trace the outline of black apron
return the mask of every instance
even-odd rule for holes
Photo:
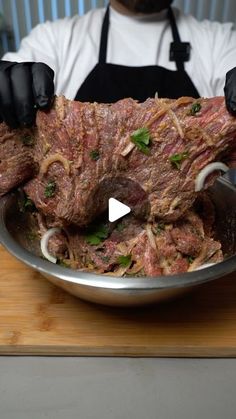
[[[108,6],[104,17],[101,34],[99,57],[99,61],[82,84],[76,95],[75,100],[86,102],[111,103],[124,98],[130,97],[139,101],[143,102],[149,97],[154,97],[157,91],[159,97],[176,99],[182,96],[188,96],[198,98],[199,94],[196,88],[186,72],[184,66],[184,62],[190,60],[190,51],[191,47],[189,43],[181,41],[173,12],[171,8],[168,9],[168,16],[170,23],[173,37],[173,41],[170,45],[170,60],[176,62],[177,71],[172,71],[160,66],[155,66],[131,67],[106,63],[109,23],[109,6]]]

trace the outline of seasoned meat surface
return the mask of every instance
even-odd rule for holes
[[[207,261],[217,262],[223,259],[220,243],[213,238],[214,218],[212,204],[205,194],[195,192],[195,178],[208,163],[225,159],[232,162],[236,153],[236,119],[227,112],[223,97],[205,99],[181,98],[177,100],[161,99],[148,99],[143,104],[128,98],[112,104],[83,103],[70,101],[59,96],[49,112],[38,111],[35,128],[11,130],[4,124],[0,124],[0,197],[21,184],[28,197],[35,205],[44,224],[41,234],[52,226],[60,226],[63,232],[50,240],[48,249],[60,259],[70,261],[70,266],[84,270],[90,270],[102,273],[150,275],[171,274],[192,270]],[[118,199],[131,207],[133,215],[120,231],[114,228],[108,233],[101,229],[102,244],[97,245],[98,237],[87,239],[86,229],[106,211],[109,197]],[[207,179],[206,186],[213,182],[214,176]],[[201,203],[194,204],[199,196]]]
[[[38,208],[46,214],[52,215],[67,224],[86,225],[106,209],[109,197],[117,198],[132,208],[142,207],[150,221],[156,217],[171,221],[178,219],[193,203],[196,197],[194,190],[194,181],[199,171],[209,163],[220,158],[221,154],[235,147],[236,121],[225,109],[224,98],[198,99],[196,108],[196,99],[184,98],[177,100],[149,99],[141,104],[129,98],[111,105],[70,102],[63,98],[58,98],[52,111],[48,113],[39,112],[37,122],[37,137],[34,150],[34,159],[38,164],[40,171],[26,186],[26,191]],[[142,149],[138,144],[132,141],[134,133],[143,128],[147,130],[150,140],[148,145]],[[45,195],[45,188],[49,182],[55,182],[55,192],[51,200]]]
[[[49,251],[67,266],[82,270],[105,274],[119,275],[145,275],[149,276],[170,275],[193,270],[205,263],[214,263],[222,261],[223,257],[220,243],[212,237],[205,231],[204,224],[196,211],[192,210],[186,213],[182,219],[172,223],[149,223],[141,222],[131,215],[127,216],[117,224],[109,223],[105,220],[92,225],[87,229],[80,229],[71,226],[60,234],[56,234],[49,240]],[[41,223],[40,228],[41,235],[46,231]]]
[[[86,225],[107,208],[108,197],[112,196],[131,206],[133,210],[141,208],[141,214],[150,220],[159,218],[170,221],[176,220],[190,208],[195,200],[194,183],[196,176],[203,167],[235,149],[236,121],[226,110],[223,97],[196,100],[191,98],[182,98],[177,100],[157,99],[149,99],[142,104],[130,99],[125,99],[113,104],[81,103],[67,100],[62,96],[55,100],[54,108],[49,112],[38,112],[36,128],[26,134],[20,130],[9,131],[3,123],[0,128],[1,147],[0,182],[0,193],[3,194],[20,183],[28,181],[24,188],[40,211],[66,224]]]

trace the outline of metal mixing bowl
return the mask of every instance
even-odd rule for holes
[[[171,298],[183,293],[194,287],[230,273],[236,270],[236,228],[236,189],[233,185],[236,176],[234,171],[229,171],[225,176],[217,180],[210,192],[216,207],[216,214],[217,218],[216,227],[217,238],[221,241],[225,260],[218,264],[208,268],[190,273],[180,274],[171,276],[147,277],[129,277],[117,278],[76,271],[53,264],[39,257],[39,243],[27,238],[28,221],[27,214],[21,213],[17,204],[19,197],[17,192],[8,195],[0,200],[0,241],[10,253],[23,262],[38,271],[50,281],[76,296],[93,302],[116,306],[132,306],[152,303]]]

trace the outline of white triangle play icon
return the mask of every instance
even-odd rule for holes
[[[109,221],[112,222],[113,222],[121,218],[130,212],[131,210],[128,206],[117,200],[113,198],[110,198],[109,201],[108,209],[108,213]]]

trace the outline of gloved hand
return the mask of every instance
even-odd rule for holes
[[[34,63],[30,62],[20,63],[4,61],[0,61],[0,122],[5,121],[10,127],[15,128],[22,126],[32,126],[35,121],[36,113],[37,109],[46,109],[51,106],[54,94],[54,72],[50,67],[42,63]]]
[[[226,80],[224,90],[225,94],[226,106],[228,111],[232,114],[236,116],[236,67],[235,67],[226,74]]]

